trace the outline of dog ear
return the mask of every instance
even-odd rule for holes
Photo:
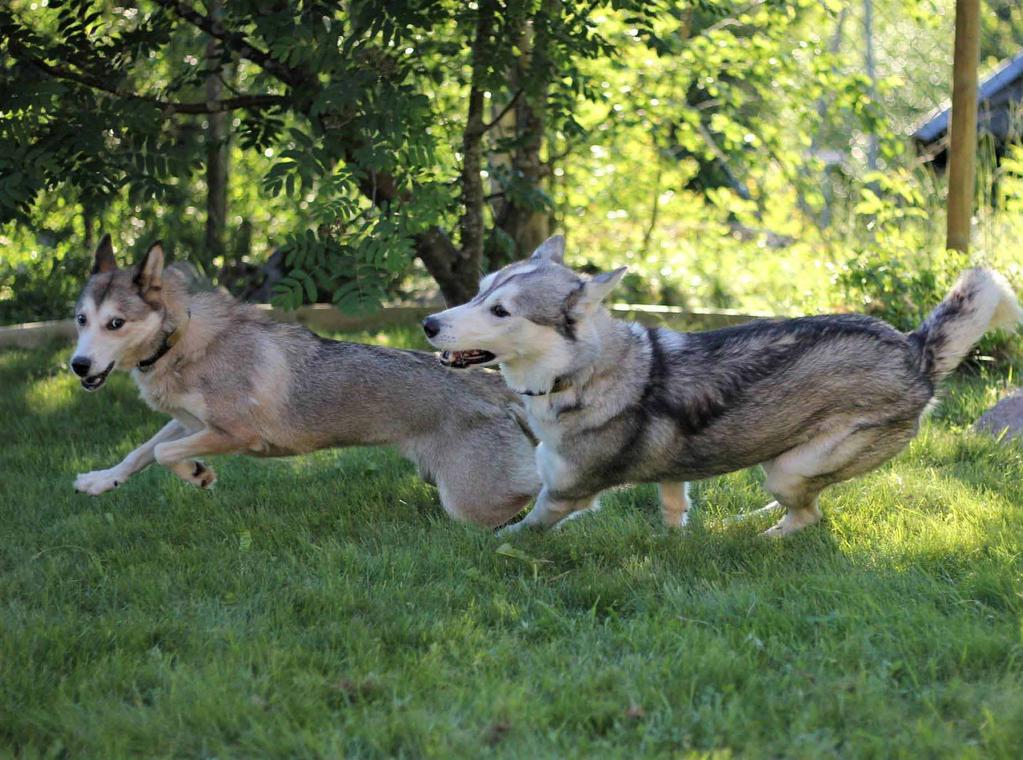
[[[601,273],[587,280],[583,288],[583,294],[580,300],[584,305],[595,305],[603,301],[617,285],[628,270],[627,265],[609,272]]]
[[[136,274],[134,278],[134,282],[143,294],[153,290],[159,290],[161,286],[164,263],[164,254],[161,241],[157,241],[151,245],[144,257],[138,265]]]
[[[105,234],[98,245],[94,254],[93,266],[91,272],[93,275],[112,271],[117,269],[111,238],[109,234]]]
[[[565,239],[563,235],[554,235],[545,240],[535,251],[529,259],[538,263],[551,263],[562,264],[564,255],[565,245]]]

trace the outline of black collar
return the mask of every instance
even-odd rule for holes
[[[155,353],[149,357],[138,362],[137,368],[140,372],[145,373],[149,371],[152,367],[178,343],[190,322],[190,309],[184,327],[180,327],[171,332],[164,335],[160,345]]]
[[[160,346],[155,353],[146,359],[139,361],[137,365],[138,370],[144,373],[149,371],[156,362],[169,352],[173,345],[170,340],[172,334],[165,334]]]
[[[549,394],[558,393],[568,389],[572,386],[570,379],[563,377],[557,377],[554,382],[552,387],[548,390],[540,391],[527,390],[515,391],[521,395],[535,397],[544,396]]]

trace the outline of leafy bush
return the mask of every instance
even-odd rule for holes
[[[857,310],[883,319],[904,331],[914,330],[948,291],[961,271],[968,266],[968,257],[955,251],[948,251],[941,255],[914,254],[894,256],[886,252],[871,249],[852,255],[836,273],[836,280],[847,302]]]
[[[88,254],[71,246],[62,246],[49,252],[39,260],[14,262],[5,257],[0,260],[0,324],[18,323],[58,317],[69,317],[81,286],[83,273],[88,272],[89,262]]]

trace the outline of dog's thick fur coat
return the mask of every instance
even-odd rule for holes
[[[131,475],[156,460],[193,485],[208,487],[216,476],[198,457],[229,453],[271,456],[299,454],[327,447],[392,444],[416,464],[422,477],[437,484],[444,509],[453,517],[487,526],[501,525],[518,513],[539,490],[533,447],[520,400],[507,389],[497,373],[478,371],[460,373],[442,368],[432,354],[322,339],[301,326],[275,322],[263,311],[216,291],[194,292],[186,271],[173,266],[164,271],[162,249],[156,244],[137,268],[119,269],[107,238],[96,255],[96,265],[75,307],[80,339],[72,363],[87,389],[98,389],[112,368],[129,370],[149,406],[174,418],[159,433],[112,468],[79,475],[74,487],[94,496],[120,485]]]
[[[613,320],[601,303],[625,270],[585,279],[562,265],[563,241],[552,238],[528,261],[516,263],[485,279],[475,300],[427,319],[427,332],[436,347],[498,361],[510,386],[523,394],[533,429],[541,440],[536,458],[544,487],[535,507],[519,526],[549,526],[592,504],[602,490],[624,483],[656,482],[661,485],[664,518],[669,525],[684,525],[688,504],[682,483],[761,464],[767,473],[766,486],[788,513],[769,533],[784,536],[819,520],[818,495],[825,487],[873,469],[894,456],[912,439],[941,379],[954,369],[989,327],[1014,326],[1023,315],[1011,289],[999,274],[981,268],[968,271],[919,329],[907,335],[879,320],[858,314],[761,321],[710,332],[682,333]]]

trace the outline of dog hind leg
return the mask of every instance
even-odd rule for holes
[[[669,528],[681,528],[686,526],[688,522],[690,502],[688,492],[688,484],[684,482],[665,481],[658,484],[661,506],[661,513],[665,526]]]
[[[522,511],[534,496],[523,489],[517,490],[508,483],[491,482],[484,492],[473,488],[471,483],[452,481],[442,475],[436,479],[441,503],[444,509],[453,519],[490,527],[500,526]],[[498,489],[499,484],[505,488]]]
[[[821,517],[817,496],[826,487],[874,469],[896,455],[915,435],[918,424],[917,417],[906,419],[861,422],[809,441],[763,464],[767,477],[765,487],[787,511],[785,516],[764,534],[772,537],[789,535],[819,521]]]
[[[767,475],[765,487],[776,499],[776,503],[785,507],[786,512],[780,521],[763,534],[767,537],[785,537],[821,520],[821,514],[818,504],[819,487],[814,488],[811,478],[805,476],[802,472],[807,467],[799,468],[810,458],[809,451],[803,451],[803,446],[786,453],[763,466]],[[760,511],[766,510],[773,505],[769,504]]]
[[[762,534],[769,537],[784,537],[790,535],[818,522],[822,516],[818,503],[818,492],[794,490],[784,495],[778,494],[779,503],[786,508],[786,513],[778,523]]]
[[[596,495],[580,499],[558,499],[551,497],[548,490],[544,488],[541,492],[533,508],[521,521],[505,527],[499,531],[499,535],[508,535],[527,529],[542,529],[553,528],[563,521],[576,513],[589,509],[595,503]]]
[[[402,447],[403,453],[415,462],[421,472],[429,475],[437,487],[443,509],[454,519],[490,527],[503,525],[516,516],[540,490],[540,483],[536,468],[533,447],[517,425],[511,419],[497,418],[475,427],[460,430],[456,435],[432,435]]]

